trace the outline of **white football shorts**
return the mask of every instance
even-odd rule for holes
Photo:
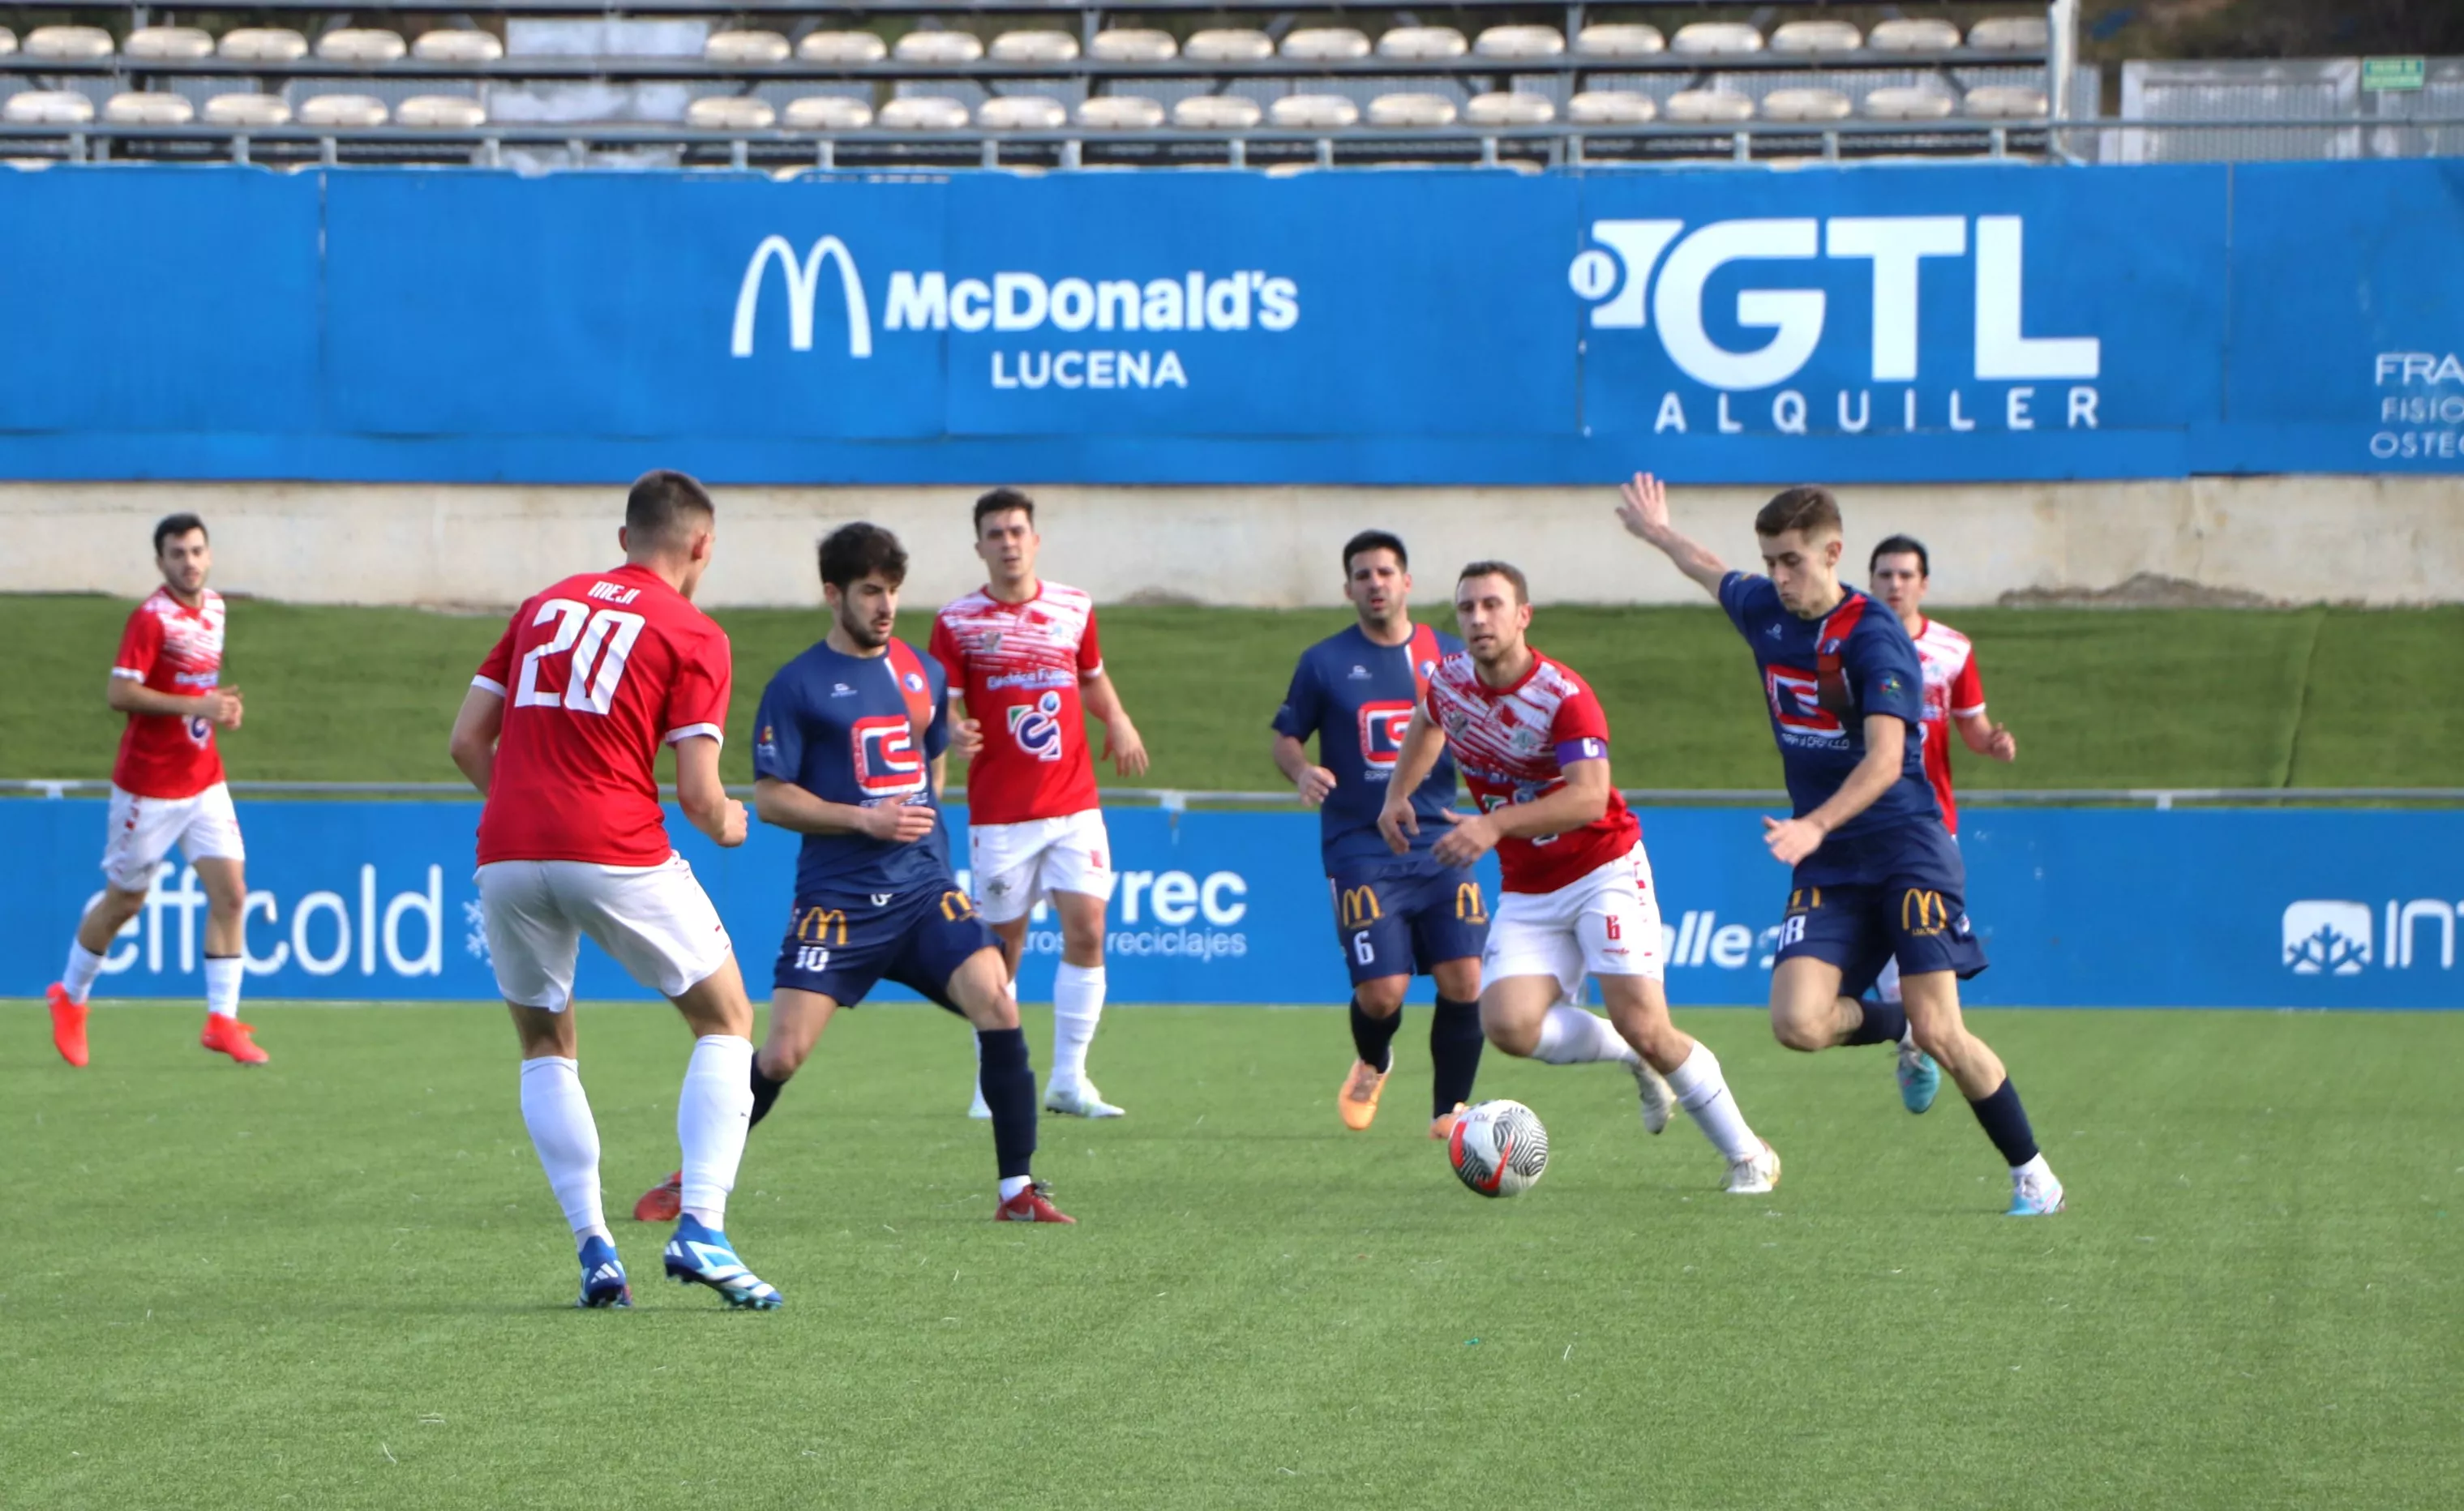
[[[1537,974],[1556,977],[1568,1001],[1574,999],[1588,974],[1662,978],[1664,939],[1650,863],[1639,841],[1625,856],[1605,864],[1555,891],[1543,894],[1505,892],[1494,909],[1482,969],[1485,982]]]
[[[1100,809],[1089,809],[1065,817],[997,825],[969,825],[969,841],[974,894],[979,911],[989,924],[1006,924],[1026,916],[1038,903],[1058,891],[1076,892],[1108,902],[1115,886],[1108,835]]]
[[[109,886],[125,892],[148,891],[157,866],[176,844],[190,865],[202,860],[245,861],[245,849],[228,785],[219,782],[191,797],[183,799],[143,798],[113,786],[108,804],[109,833],[101,865]]]
[[[693,876],[689,864],[679,855],[655,867],[614,866],[577,861],[500,861],[479,866],[476,873],[491,960],[501,996],[517,1005],[562,1013],[570,1003],[581,935],[587,934],[640,984],[671,998],[678,997],[726,964],[733,945],[717,911]]]

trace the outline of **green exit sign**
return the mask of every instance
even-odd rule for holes
[[[2419,91],[2425,87],[2426,63],[2424,57],[2365,57],[2362,66],[2362,88],[2368,92]]]

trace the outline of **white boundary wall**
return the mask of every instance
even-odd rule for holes
[[[2106,590],[2143,573],[2274,600],[2396,603],[2464,601],[2464,477],[2262,477],[2162,482],[1867,487],[1843,492],[1852,558],[1894,531],[1925,538],[1935,556],[1935,602],[1988,603],[2013,590]],[[203,515],[215,535],[218,586],[285,601],[505,606],[567,572],[615,560],[622,487],[0,483],[0,515],[13,548],[0,555],[0,591],[101,591],[137,596],[154,585],[147,542],[155,519],[181,509]],[[1411,545],[1424,601],[1442,597],[1454,569],[1467,559],[1498,556],[1525,567],[1542,602],[1692,602],[1695,590],[1614,521],[1614,489],[1113,488],[1028,486],[1040,502],[1048,572],[1111,602],[1135,598],[1276,606],[1337,602],[1339,545],[1358,528],[1392,528]],[[898,531],[913,555],[909,601],[935,605],[981,580],[970,545],[970,488],[720,488],[720,546],[701,601],[716,606],[816,602],[813,543],[834,524],[868,517]],[[1751,515],[1770,489],[1677,489],[1673,502],[1682,526],[1736,564],[1752,564]]]

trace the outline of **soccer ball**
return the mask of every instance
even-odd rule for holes
[[[1448,1141],[1448,1154],[1456,1175],[1473,1192],[1490,1197],[1518,1195],[1539,1181],[1548,1164],[1548,1135],[1539,1118],[1528,1106],[1508,1099],[1479,1103],[1459,1114]]]

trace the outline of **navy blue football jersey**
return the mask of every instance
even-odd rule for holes
[[[1322,855],[1329,874],[1363,862],[1394,860],[1376,827],[1404,733],[1419,696],[1419,681],[1438,660],[1463,649],[1457,638],[1439,632],[1417,638],[1422,651],[1434,638],[1429,668],[1414,665],[1415,642],[1393,647],[1377,646],[1355,624],[1306,649],[1299,660],[1287,697],[1271,723],[1276,732],[1304,742],[1317,737],[1317,762],[1334,775],[1336,785],[1320,808]],[[1429,850],[1449,827],[1436,815],[1455,802],[1458,777],[1451,755],[1443,753],[1413,798],[1420,824],[1415,851]]]
[[[757,777],[787,781],[831,802],[870,807],[898,803],[937,808],[931,783],[930,762],[946,749],[949,739],[946,676],[937,661],[918,656],[935,713],[921,752],[915,748],[907,700],[890,656],[860,658],[843,654],[823,642],[810,647],[781,668],[765,687],[757,716],[753,762]],[[893,892],[947,885],[952,870],[945,825],[921,840],[904,844],[852,833],[803,835],[796,877],[798,894]]]

